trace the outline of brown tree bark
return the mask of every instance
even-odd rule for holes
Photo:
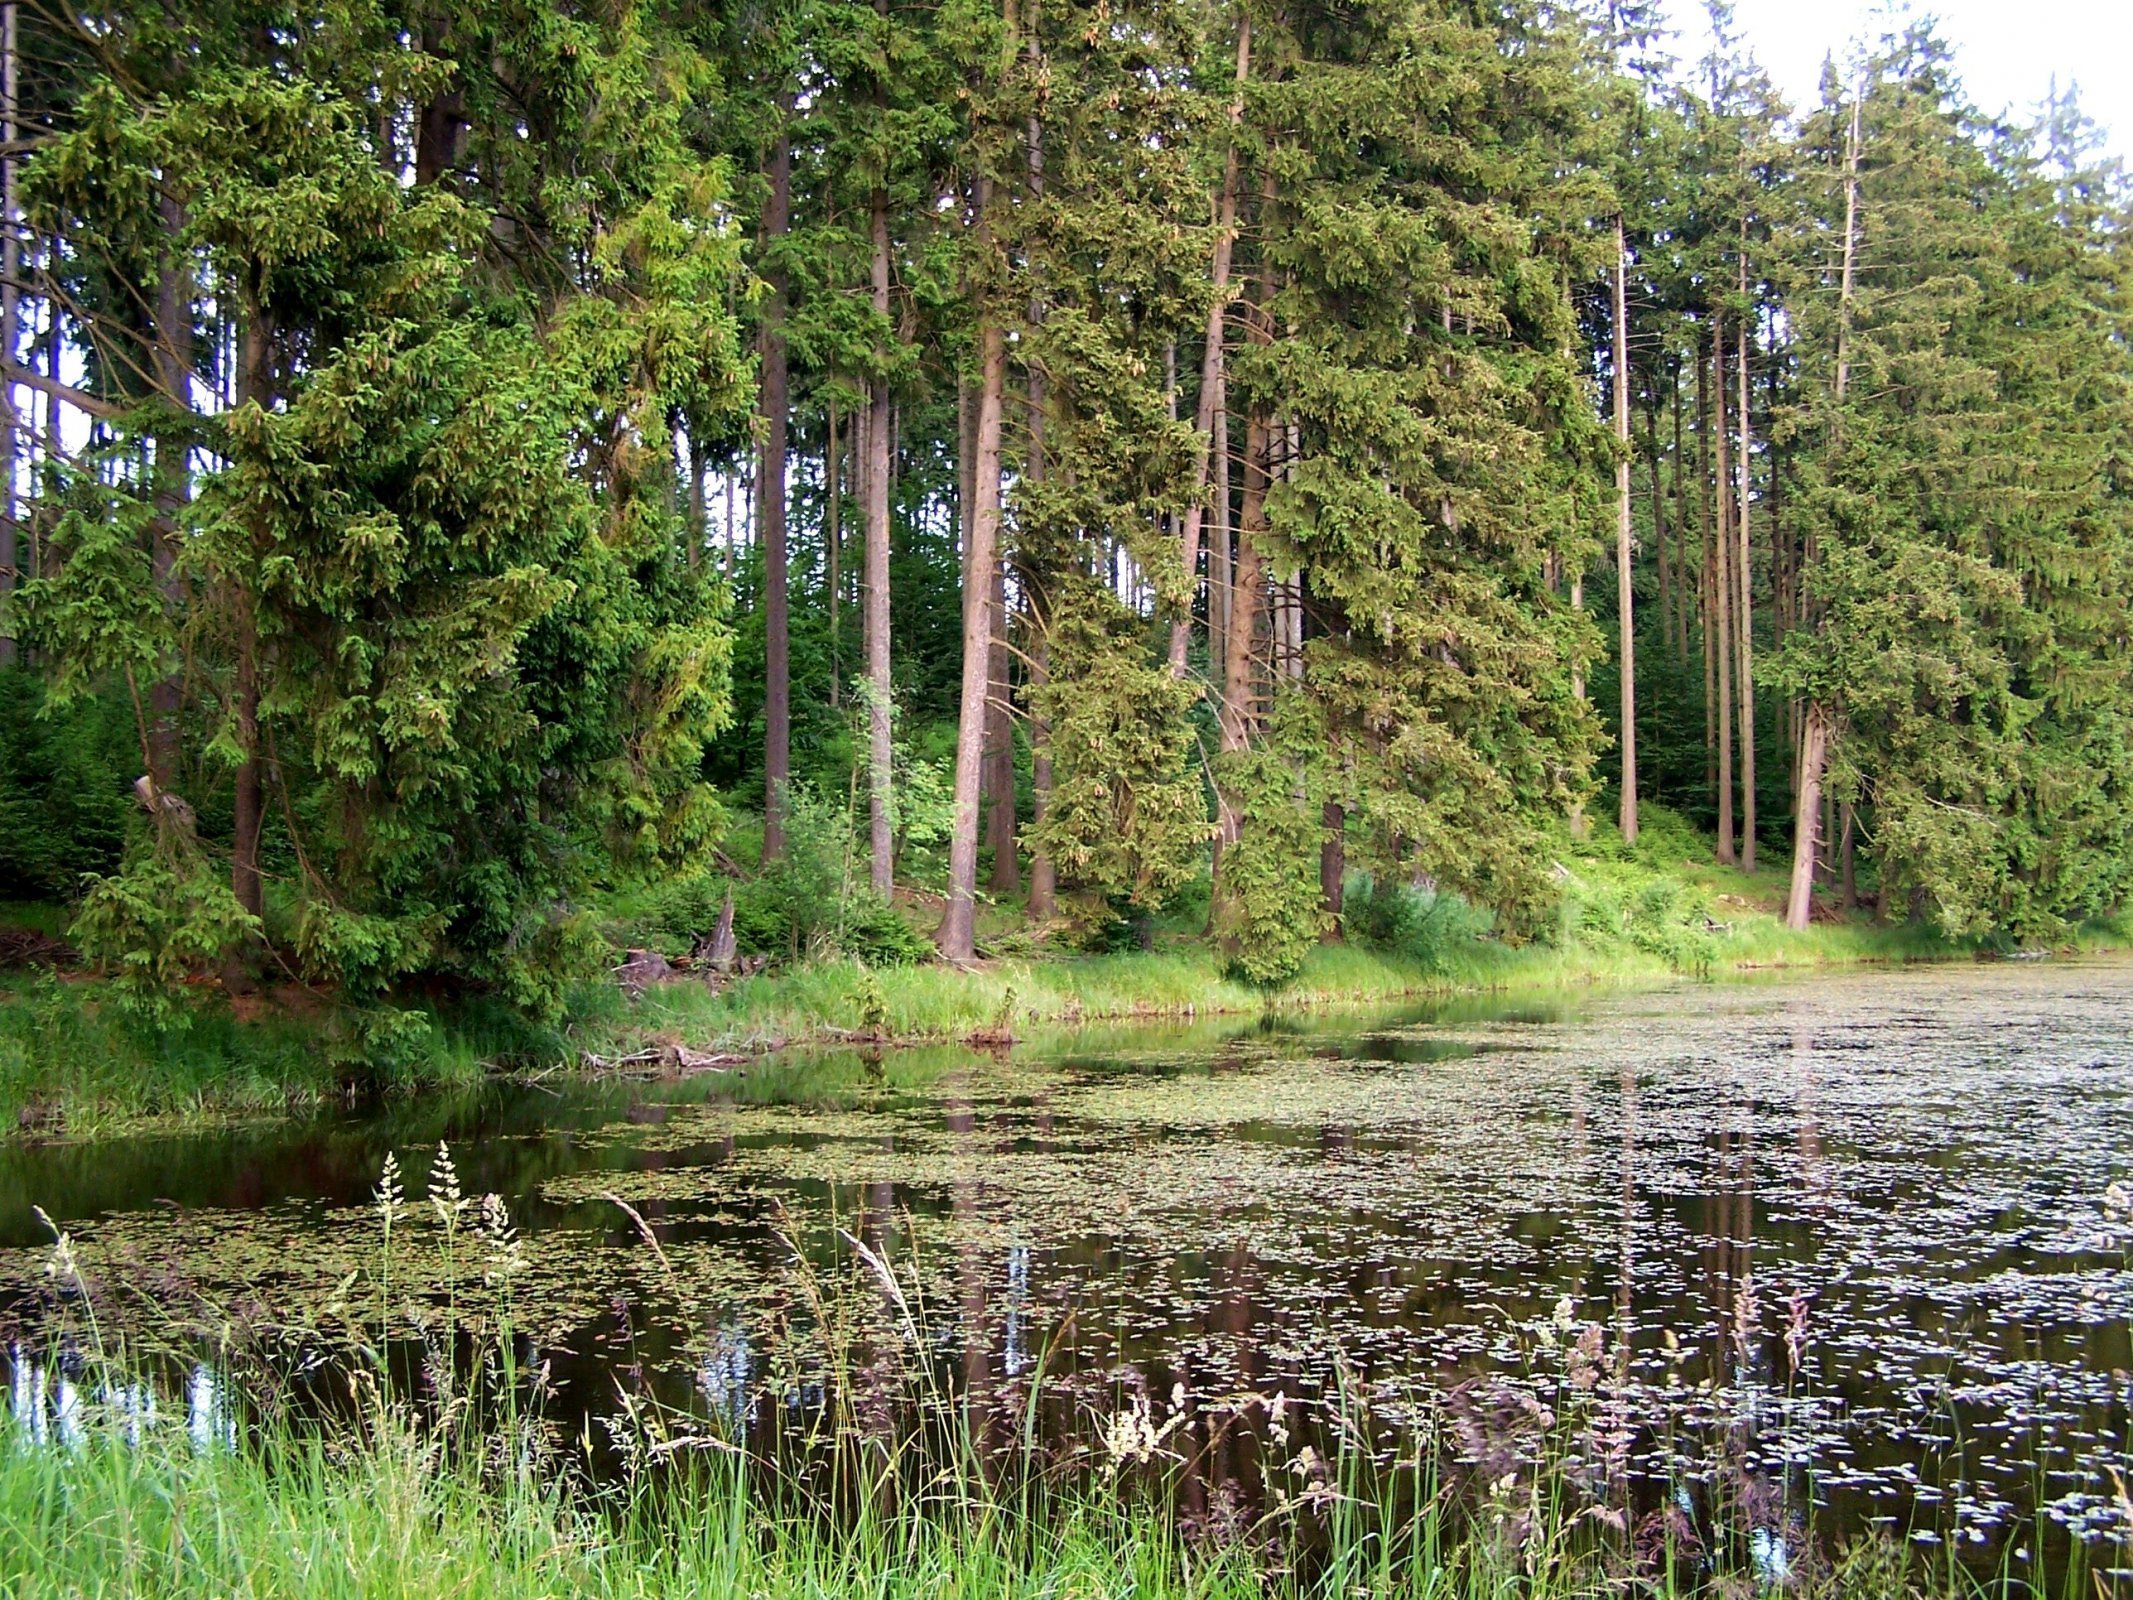
[[[972,509],[963,563],[963,659],[950,838],[947,902],[934,938],[942,956],[954,962],[974,958],[974,908],[981,772],[993,627],[992,603],[998,555],[1002,418],[1005,375],[1005,340],[996,316],[982,305],[979,312],[980,371]],[[975,226],[980,254],[990,251],[991,180],[981,175],[977,185]]]
[[[842,680],[841,610],[843,581],[842,564],[842,500],[843,466],[838,407],[833,398],[827,405],[823,467],[826,495],[824,532],[830,673],[828,702],[833,711],[841,706]]]
[[[19,354],[21,252],[16,220],[16,155],[18,92],[18,6],[11,1],[0,8],[0,366],[15,367]],[[6,599],[18,585],[22,546],[15,472],[22,434],[14,381],[0,381],[0,615],[7,614]],[[12,633],[0,634],[0,666],[14,663],[18,645]]]
[[[996,555],[991,576],[991,644],[988,654],[987,691],[982,786],[984,794],[986,843],[993,855],[987,888],[998,895],[1012,895],[1021,886],[1016,843],[1016,814],[1013,725],[1009,698],[1012,691],[1006,635],[1008,594],[1005,562]]]
[[[792,95],[781,96],[778,125],[768,164],[769,193],[762,224],[769,292],[763,313],[760,394],[762,436],[756,507],[764,570],[764,615],[766,656],[763,861],[772,861],[783,855],[790,774],[790,649],[787,529],[787,463],[789,432],[789,366],[786,321],[788,282],[780,252],[791,223],[791,149],[789,129]]]
[[[1829,731],[1827,713],[1819,701],[1808,708],[1799,763],[1798,809],[1795,821],[1795,847],[1786,917],[1787,927],[1804,930],[1810,921],[1813,885],[1816,871],[1818,838],[1822,816],[1822,785]]]
[[[872,887],[885,897],[892,892],[894,859],[892,796],[893,734],[890,635],[890,400],[885,378],[873,379],[863,434],[861,482],[865,528],[863,625],[867,685],[870,869]],[[874,310],[885,323],[888,316],[890,265],[886,192],[876,189],[872,199],[872,293]]]
[[[1319,871],[1322,908],[1327,919],[1321,941],[1327,943],[1340,943],[1344,935],[1345,829],[1346,811],[1339,801],[1327,800],[1322,805],[1322,834]]]
[[[1733,665],[1735,641],[1733,617],[1732,546],[1729,451],[1727,430],[1723,319],[1716,322],[1711,348],[1711,385],[1715,463],[1716,550],[1713,570],[1715,633],[1706,646],[1716,657],[1718,729],[1718,860],[1725,865],[1736,865],[1733,798]]]
[[[1230,107],[1230,134],[1217,206],[1211,277],[1213,297],[1206,323],[1201,378],[1195,413],[1196,447],[1192,495],[1183,518],[1182,557],[1188,599],[1185,614],[1173,624],[1169,644],[1169,665],[1174,676],[1185,676],[1192,622],[1190,596],[1196,580],[1212,458],[1224,386],[1224,343],[1229,284],[1236,228],[1239,157],[1236,134],[1242,119],[1244,90],[1250,69],[1251,26],[1249,16],[1239,16],[1236,54],[1236,91]],[[1213,646],[1212,622],[1214,606],[1211,573],[1209,603],[1211,653]]]
[[[1626,242],[1620,217],[1615,226],[1614,318],[1613,338],[1615,431],[1618,447],[1616,468],[1621,772],[1618,823],[1625,842],[1634,844],[1638,831],[1638,809],[1632,553],[1633,535],[1631,480],[1626,272]]]
[[[1750,344],[1748,316],[1743,315],[1737,332],[1738,508],[1736,532],[1736,579],[1738,584],[1736,681],[1740,703],[1738,720],[1741,780],[1741,866],[1751,873],[1756,869],[1756,725],[1753,686],[1753,626],[1750,517],[1752,480],[1752,424],[1750,410]],[[1741,294],[1745,303],[1749,286],[1744,247],[1739,268]]]
[[[188,282],[175,263],[167,263],[158,274],[156,305],[156,342],[152,353],[156,384],[173,406],[189,408],[193,326],[193,307]],[[151,556],[153,573],[165,606],[175,618],[183,605],[175,570],[180,512],[189,497],[190,479],[184,452],[175,442],[160,436],[155,441],[154,482],[156,511]],[[173,792],[178,784],[179,756],[180,685],[175,675],[165,674],[150,685],[148,745],[152,779],[158,791]],[[162,220],[174,238],[183,224],[183,210],[175,199],[166,195],[161,202]]]
[[[263,882],[260,853],[264,814],[263,769],[259,732],[260,692],[257,631],[253,595],[241,582],[230,595],[234,650],[233,705],[236,742],[242,754],[234,776],[231,881],[233,895],[242,909],[256,917],[263,915]],[[249,294],[243,312],[237,403],[267,406],[272,400],[272,328],[256,294]]]

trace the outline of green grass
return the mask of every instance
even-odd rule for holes
[[[1923,925],[1877,926],[1861,914],[1794,932],[1781,924],[1788,863],[1774,860],[1752,875],[1712,864],[1708,842],[1659,807],[1648,807],[1645,832],[1633,848],[1602,821],[1551,864],[1559,889],[1554,925],[1539,939],[1517,945],[1474,933],[1487,919],[1465,911],[1386,949],[1356,942],[1316,947],[1290,983],[1266,990],[1234,978],[1222,953],[1189,932],[1172,928],[1153,951],[1094,956],[1032,948],[1028,935],[1008,932],[1010,907],[990,913],[1003,955],[965,970],[930,964],[870,968],[846,958],[807,960],[715,990],[687,979],[657,986],[633,1003],[607,983],[586,986],[559,1028],[533,1025],[477,1000],[430,1012],[383,1051],[361,1034],[361,1019],[311,1000],[303,1010],[268,1003],[243,1022],[221,1001],[208,1001],[185,1027],[150,1027],[128,1014],[107,987],[83,978],[0,972],[0,1130],[83,1133],[140,1116],[250,1115],[319,1105],[353,1093],[406,1092],[471,1083],[492,1070],[580,1065],[585,1052],[612,1058],[663,1040],[699,1050],[747,1051],[855,1037],[904,1044],[1059,1030],[1102,1021],[1160,1021],[1328,1008],[1470,992],[1660,983],[1758,970],[1968,958],[1979,946],[1946,942]],[[2115,921],[2081,930],[2065,944],[2078,949],[2124,948],[2130,930]],[[55,931],[64,920],[51,907],[0,908],[0,922]]]
[[[156,1025],[128,1012],[112,989],[93,980],[11,972],[0,980],[0,1081],[0,1131],[92,1133],[130,1120],[158,1116],[204,1117],[271,1113],[324,1104],[373,1087],[416,1089],[475,1082],[483,1076],[488,1032],[478,1025],[449,1026],[434,1020],[424,1035],[387,1063],[363,1058],[331,1013],[264,1008],[253,1020],[240,1021],[227,1004],[204,1003],[179,1025]]]
[[[1420,1492],[1397,1514],[1370,1498],[1385,1469],[1335,1462],[1314,1488],[1227,1522],[1182,1523],[1170,1492],[1136,1470],[1087,1472],[1068,1486],[1006,1488],[965,1446],[922,1473],[888,1461],[829,1496],[736,1467],[733,1456],[690,1454],[688,1471],[654,1468],[597,1492],[561,1471],[534,1429],[456,1434],[359,1384],[354,1419],[299,1428],[272,1421],[240,1430],[235,1445],[194,1441],[179,1415],[147,1422],[85,1402],[71,1443],[33,1440],[19,1420],[0,1421],[0,1596],[265,1600],[353,1600],[405,1596],[501,1600],[1265,1600],[1568,1600],[1635,1593],[1662,1600],[1775,1593],[1731,1546],[1673,1559],[1593,1516],[1583,1495],[1546,1473],[1475,1498]],[[1987,1577],[1911,1555],[1888,1537],[1851,1543],[1827,1560],[1800,1544],[1788,1593],[1829,1600],[1916,1600],[2083,1592],[2079,1570],[2044,1592],[2005,1569]]]

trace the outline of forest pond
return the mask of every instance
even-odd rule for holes
[[[2055,1562],[2067,1540],[2115,1529],[2127,1449],[2133,1244],[2105,1195],[2133,1171],[2133,961],[1969,965],[1435,1005],[1061,1036],[989,1053],[960,1048],[794,1056],[686,1081],[496,1084],[468,1097],[329,1118],[0,1148],[0,1297],[17,1415],[36,1429],[65,1429],[78,1310],[55,1299],[42,1209],[71,1235],[101,1328],[174,1349],[269,1336],[287,1342],[383,1299],[437,1307],[455,1279],[470,1302],[500,1291],[565,1420],[602,1416],[633,1392],[711,1425],[755,1429],[823,1399],[828,1326],[858,1304],[848,1354],[896,1323],[935,1358],[968,1404],[1096,1439],[1124,1406],[1157,1422],[1282,1394],[1302,1418],[1337,1387],[1368,1402],[1376,1428],[1436,1407],[1456,1450],[1487,1452],[1486,1426],[1460,1433],[1458,1403],[1496,1383],[1544,1394],[1581,1360],[1605,1369],[1629,1471],[1682,1496],[1729,1474],[1742,1501],[1813,1502],[1818,1526],[1891,1533],[1975,1561]],[[468,1220],[450,1241],[424,1200],[442,1139],[465,1195],[500,1194],[518,1235],[505,1245]],[[175,1368],[167,1398],[211,1433],[240,1403],[209,1354]],[[375,1193],[389,1152],[409,1198],[388,1258]],[[505,1292],[481,1283],[507,1249]],[[1208,1449],[1207,1473],[1245,1470]],[[1195,1419],[1164,1444],[1209,1436]]]

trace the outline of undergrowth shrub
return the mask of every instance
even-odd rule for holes
[[[1437,970],[1447,966],[1458,951],[1491,934],[1495,918],[1486,908],[1476,907],[1461,896],[1426,885],[1405,883],[1393,878],[1360,872],[1350,874],[1344,886],[1344,921],[1349,932],[1367,944]]]
[[[743,955],[763,955],[776,962],[843,955],[877,966],[905,965],[932,958],[932,943],[867,882],[864,858],[845,807],[797,783],[790,791],[786,850],[751,879],[704,871],[664,882],[615,903],[617,943],[645,945],[669,956],[684,954],[713,934],[728,893],[733,897],[735,949]]]

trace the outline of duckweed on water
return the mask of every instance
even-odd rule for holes
[[[2119,1530],[2111,1469],[2127,1465],[2126,1329],[2133,1297],[2121,1230],[2099,1199],[2122,1179],[2133,967],[2102,965],[1872,976],[1592,1001],[1583,1017],[1477,1014],[1346,1029],[1312,1023],[1180,1048],[1157,1039],[996,1057],[956,1050],[824,1059],[793,1077],[747,1076],[692,1104],[646,1098],[569,1128],[466,1146],[467,1159],[506,1174],[526,1262],[516,1312],[567,1417],[598,1414],[624,1380],[676,1415],[770,1417],[826,1403],[841,1357],[901,1337],[857,1246],[897,1265],[919,1341],[977,1415],[1033,1418],[1050,1452],[1092,1447],[1093,1408],[1124,1396],[1288,1394],[1309,1411],[1351,1378],[1368,1391],[1380,1458],[1454,1394],[1511,1404],[1534,1353],[1519,1330],[1565,1314],[1603,1340],[1626,1466],[1646,1486],[1675,1485],[1705,1517],[1717,1497],[1812,1512],[1835,1542],[1883,1527],[1986,1573],[2021,1558],[2064,1573],[2070,1538]],[[170,1325],[315,1326],[337,1292],[354,1317],[373,1314],[374,1215],[324,1197],[253,1211],[242,1234],[219,1209],[134,1209],[74,1229],[89,1284],[148,1280]],[[410,1211],[395,1297],[433,1309],[448,1291],[438,1223]],[[0,1265],[18,1284],[35,1284],[44,1252],[25,1248]]]

